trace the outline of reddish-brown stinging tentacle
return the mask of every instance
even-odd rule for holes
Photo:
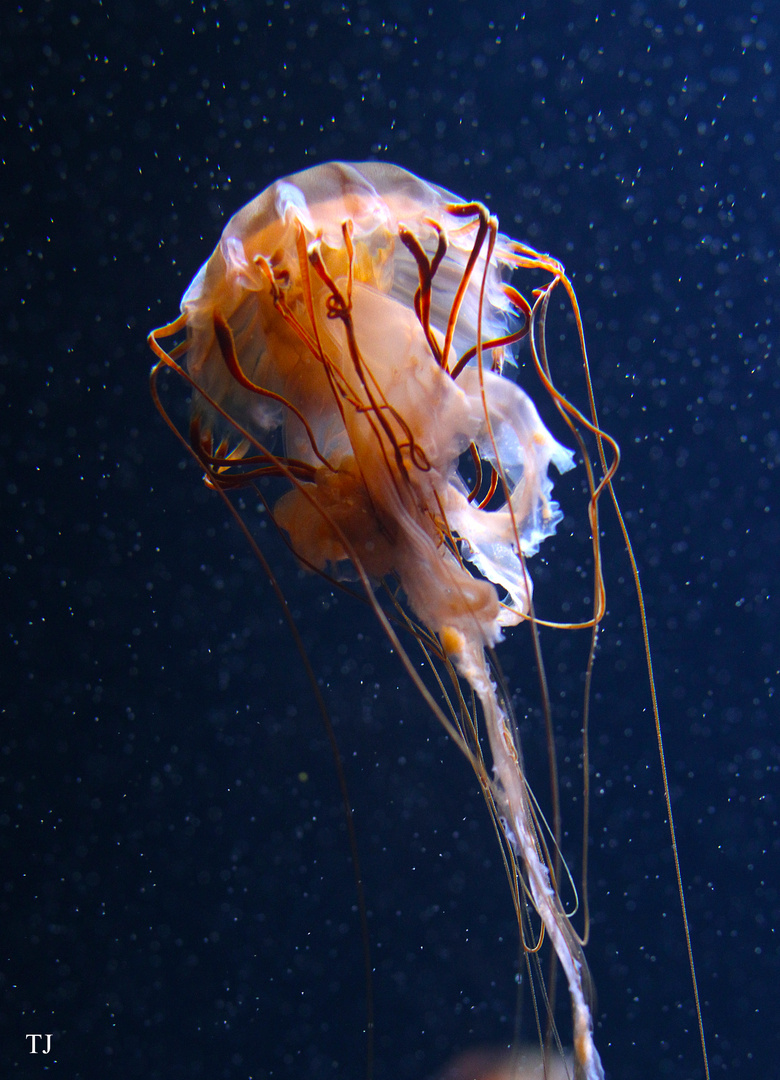
[[[505,294],[512,304],[518,309],[525,319],[524,325],[517,331],[499,338],[493,339],[482,344],[483,351],[514,344],[526,336],[529,332],[531,324],[531,316],[532,308],[521,294],[510,285],[504,284],[503,289]],[[478,351],[476,345],[468,349],[461,357],[451,373],[453,379],[457,379],[461,372]],[[494,371],[495,366],[491,365]]]
[[[312,464],[293,458],[285,458],[285,472],[280,471],[277,457],[266,453],[244,456],[226,452],[228,444],[224,439],[216,450],[212,449],[211,431],[203,431],[199,416],[194,415],[190,423],[190,447],[207,474],[211,485],[226,489],[242,487],[263,476],[283,476],[289,472],[302,480],[312,482],[318,469]]]
[[[432,354],[437,364],[441,367],[443,359],[441,349],[432,331],[430,324],[431,296],[433,279],[447,248],[446,236],[438,224],[430,222],[438,234],[437,250],[432,260],[429,259],[416,236],[409,229],[402,225],[399,226],[399,237],[415,259],[418,267],[419,285],[414,295],[414,308]]]
[[[449,371],[449,353],[460,309],[467,290],[471,275],[480,253],[488,230],[489,212],[483,204],[475,202],[463,204],[448,204],[445,209],[454,216],[463,217],[477,217],[479,221],[476,237],[459,285],[451,306],[442,353],[442,366]]]
[[[369,402],[369,408],[361,410],[367,415],[371,413],[377,420],[392,447],[397,468],[405,480],[409,479],[402,451],[404,447],[408,447],[410,457],[416,468],[427,471],[430,466],[424,453],[416,442],[410,427],[394,407],[388,402],[370,370],[366,365],[359,350],[352,317],[351,302],[347,302],[325,266],[317,245],[311,245],[308,251],[309,262],[330,292],[326,302],[328,318],[340,319],[345,329],[349,351],[353,366]],[[388,411],[407,436],[407,443],[400,443],[385,415]],[[381,396],[379,401],[369,383],[373,385]],[[351,245],[347,252],[352,257]]]
[[[495,469],[493,469],[488,490],[485,495],[478,504],[478,509],[485,509],[493,497],[498,487],[499,476]]]
[[[318,448],[316,439],[310,425],[300,410],[281,395],[258,385],[248,378],[241,367],[235,346],[235,342],[231,328],[220,312],[214,311],[213,322],[216,339],[226,366],[233,379],[243,388],[253,393],[278,403],[289,409],[301,423],[305,430],[313,452],[326,468],[332,469],[331,464]]]

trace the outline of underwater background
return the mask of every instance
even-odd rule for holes
[[[562,259],[580,297],[601,420],[624,451],[617,489],[635,545],[645,591],[683,876],[713,1076],[772,1077],[780,1052],[774,1000],[778,978],[778,566],[780,141],[777,12],[771,4],[534,2],[180,2],[58,2],[9,5],[0,18],[2,191],[0,413],[2,576],[0,678],[0,1065],[3,1076],[359,1079],[365,1072],[363,957],[343,811],[327,739],[273,593],[240,534],[156,414],[149,396],[147,331],[174,317],[183,290],[216,243],[226,218],[276,178],[328,159],[392,161],[468,198],[486,201],[506,232]],[[472,773],[418,698],[368,610],[301,572],[249,505],[329,703],[346,769],[367,896],[376,983],[376,1080],[425,1080],[466,1047],[508,1045],[516,1035],[518,936],[497,842]],[[615,521],[605,507],[603,526],[609,611],[599,643],[593,703],[589,962],[597,992],[596,1039],[608,1077],[688,1079],[703,1075],[649,703],[636,598]],[[580,703],[587,635],[542,634],[552,691],[567,831],[577,840]],[[547,769],[532,654],[522,627],[500,648],[532,778],[543,789]],[[562,537],[532,560],[538,602],[558,611],[577,579]],[[562,386],[576,385],[578,358],[570,343],[549,350]],[[555,487],[573,530],[580,482],[573,474]],[[30,1054],[29,1033],[51,1033],[51,1054]],[[171,385],[173,410],[185,417],[184,394]]]

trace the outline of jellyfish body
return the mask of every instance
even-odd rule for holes
[[[502,235],[488,212],[393,165],[330,163],[276,182],[229,220],[216,249],[183,296],[181,318],[149,336],[161,363],[182,372],[194,388],[191,444],[212,485],[229,488],[271,475],[288,481],[272,512],[299,559],[310,569],[343,578],[359,577],[369,589],[388,578],[399,585],[413,620],[440,641],[442,654],[477,696],[494,764],[490,792],[501,826],[521,866],[528,895],[550,937],[568,981],[573,1011],[575,1075],[588,1080],[604,1076],[593,1041],[581,946],[560,905],[538,842],[514,727],[497,691],[485,652],[501,639],[504,629],[530,616],[532,587],[526,561],[553,532],[562,514],[551,496],[550,463],[562,472],[573,465],[573,455],[550,436],[529,396],[506,374],[514,368],[515,342],[529,330],[531,311],[507,282],[516,267],[542,266],[554,276],[558,265]],[[464,478],[460,466],[466,452],[493,479],[486,496]],[[186,330],[186,339],[166,353],[159,340]]]

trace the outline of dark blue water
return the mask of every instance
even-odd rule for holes
[[[273,595],[237,531],[151,408],[145,332],[175,315],[179,298],[230,214],[276,177],[326,159],[386,158],[492,208],[507,231],[564,260],[580,295],[603,422],[624,448],[619,492],[633,535],[645,585],[681,858],[713,1076],[768,1077],[777,1073],[778,868],[777,599],[779,411],[776,329],[779,233],[778,25],[771,4],[656,4],[518,3],[87,3],[21,3],[0,30],[2,76],[2,625],[0,760],[0,1058],[3,1076],[275,1078],[360,1078],[364,1073],[362,957],[343,815],[328,745]],[[269,536],[269,550],[325,690],[346,764],[366,884],[376,976],[377,1078],[425,1079],[461,1048],[509,1043],[516,1023],[516,929],[496,842],[470,771],[421,705],[366,610],[302,575]],[[604,514],[608,614],[597,667],[593,722],[592,939],[587,950],[598,994],[597,1039],[610,1078],[702,1076],[633,592],[614,521]],[[578,705],[585,641],[545,635],[571,835],[576,838]],[[544,786],[543,743],[533,723],[536,686],[526,645],[519,641],[502,655],[521,712],[529,769]],[[556,598],[555,543],[539,568],[539,597]],[[51,1055],[30,1055],[26,1033],[53,1033]],[[577,360],[568,350],[555,358],[564,379]]]

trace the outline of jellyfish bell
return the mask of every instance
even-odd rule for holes
[[[518,346],[526,338],[538,375],[567,423],[586,466],[595,581],[593,615],[578,625],[594,628],[605,611],[599,553],[598,500],[617,468],[618,447],[598,428],[576,296],[559,262],[503,235],[488,210],[392,165],[327,163],[277,181],[230,219],[215,250],[184,294],[179,318],[148,336],[158,360],[152,373],[152,395],[173,430],[158,389],[159,371],[174,370],[192,387],[190,432],[184,440],[212,487],[225,497],[233,488],[249,489],[266,502],[284,539],[304,566],[335,581],[359,580],[381,624],[430,708],[472,763],[501,838],[522,935],[533,910],[564,971],[571,1001],[574,1074],[579,1080],[598,1080],[604,1073],[594,1043],[588,977],[581,943],[558,895],[557,841],[540,836],[539,815],[528,790],[517,730],[492,651],[508,629],[526,621],[537,627],[528,562],[563,516],[552,496],[551,465],[559,474],[573,467],[574,455],[548,432],[531,398],[515,379]],[[591,414],[585,416],[556,392],[547,357],[545,327],[550,296],[560,285],[569,300],[582,350]],[[439,700],[424,682],[400,639],[408,630],[435,671]],[[517,270],[537,275],[530,302],[510,280]],[[583,433],[596,442],[595,466],[585,448]]]
[[[196,419],[204,442],[233,439],[233,462],[252,445],[268,446],[270,434],[281,427],[285,461],[312,470],[309,486],[295,485],[277,506],[275,515],[304,561],[320,570],[353,561],[348,546],[374,580],[395,572],[417,614],[436,631],[477,618],[485,644],[496,644],[502,625],[516,622],[528,612],[530,580],[515,552],[518,540],[524,555],[532,555],[560,518],[546,471],[551,460],[561,472],[573,464],[572,454],[549,436],[527,394],[500,374],[509,346],[491,348],[491,370],[467,365],[453,377],[454,362],[477,343],[504,338],[514,307],[503,282],[520,260],[510,241],[496,233],[489,257],[479,230],[485,219],[455,196],[391,165],[369,163],[359,166],[325,164],[272,185],[228,222],[217,249],[186,291],[181,307],[188,334],[187,371],[200,391],[195,400]],[[513,499],[498,512],[483,510],[471,499],[455,468],[460,453],[473,444],[483,459],[502,467]],[[434,506],[458,537],[461,555],[508,595],[500,604],[495,589],[480,586],[451,551],[442,548]],[[445,249],[422,289],[419,259],[432,244]],[[441,584],[422,592],[419,583],[422,566]],[[473,597],[465,614],[459,595]]]

